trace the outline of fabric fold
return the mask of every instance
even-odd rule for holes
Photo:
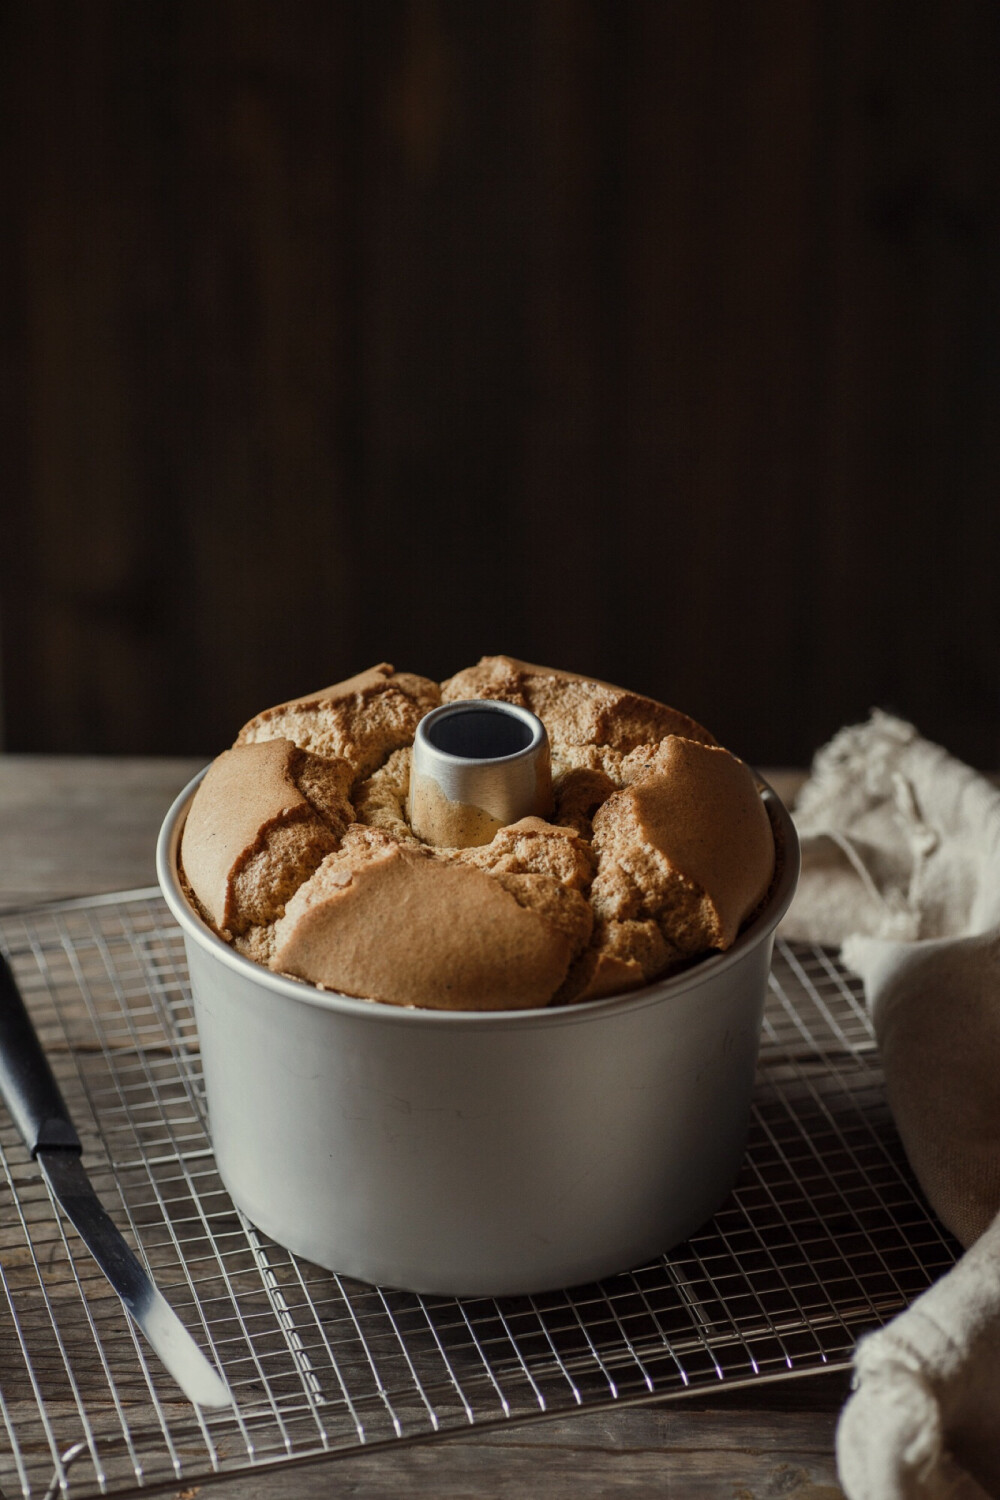
[[[889,1325],[860,1342],[855,1359],[855,1388],[838,1425],[837,1462],[848,1500],[974,1500],[1000,1495],[1000,1066],[1000,792],[983,777],[920,736],[911,724],[877,711],[868,723],[843,730],[818,754],[795,811],[804,855],[799,891],[782,929],[784,937],[841,946],[844,964],[862,977],[885,1074],[888,1101],[914,1174],[943,1224],[969,1250],[953,1269]]]

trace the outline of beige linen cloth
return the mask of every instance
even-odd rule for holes
[[[837,1433],[838,1469],[848,1500],[980,1500],[1000,1493],[1000,791],[899,719],[877,711],[868,723],[843,730],[817,756],[795,811],[804,854],[800,888],[782,930],[787,937],[841,945],[844,962],[862,977],[884,1066],[888,1099],[911,1165],[934,1209],[968,1251],[953,1269],[888,1326],[862,1340],[855,1354],[854,1391],[842,1414]]]

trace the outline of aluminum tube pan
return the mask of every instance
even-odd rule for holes
[[[552,810],[551,762],[548,738],[543,723],[526,708],[494,700],[466,700],[434,709],[419,722],[414,740],[409,803],[410,822],[414,832],[427,844],[455,848],[488,844],[499,829],[529,815],[548,817]]]
[[[267,970],[238,954],[210,930],[186,902],[177,873],[177,849],[196,781],[178,798],[163,825],[156,864],[164,895],[185,936],[216,1159],[232,1198],[257,1226],[292,1250],[332,1270],[392,1286],[441,1295],[525,1293],[586,1281],[640,1264],[686,1237],[713,1212],[730,1188],[743,1153],[774,930],[792,898],[798,871],[798,848],[792,819],[772,792],[763,793],[782,857],[775,885],[764,906],[731,947],[676,976],[627,994],[562,1007],[506,1012],[416,1010],[338,995]]]

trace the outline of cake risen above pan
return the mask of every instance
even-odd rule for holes
[[[753,772],[694,721],[666,705],[596,680],[495,655],[439,684],[383,664],[329,688],[259,713],[207,770],[189,811],[180,849],[185,889],[199,916],[238,951],[272,969],[339,992],[390,1004],[472,1011],[534,1008],[629,992],[729,945],[765,899],[776,871],[773,831]],[[440,783],[422,783],[421,817],[410,819],[413,746],[420,721],[445,704],[455,707],[437,718],[447,729],[434,740]],[[546,810],[503,822],[517,804],[516,767],[524,784],[527,755],[534,756],[529,806]],[[463,800],[448,805],[451,763]]]

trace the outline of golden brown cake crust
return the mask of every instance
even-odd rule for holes
[[[617,768],[628,753],[658,745],[666,735],[679,735],[713,745],[714,737],[688,716],[648,698],[598,680],[534,665],[504,655],[484,658],[441,684],[443,702],[474,698],[495,698],[528,708],[544,721],[552,747],[554,770],[573,765],[600,765],[591,752],[611,752],[608,765]],[[614,780],[618,779],[608,766],[602,766]]]
[[[397,749],[411,744],[420,718],[441,701],[437,684],[413,674],[397,673],[389,663],[380,663],[371,669],[312,694],[277,705],[255,716],[239,733],[237,745],[287,737],[300,746],[325,756],[344,759],[352,766],[355,778],[367,777]]]
[[[346,838],[340,851],[329,856],[290,902],[278,926],[272,967],[341,992],[400,1005],[459,1010],[519,1009],[545,1005],[561,982],[575,953],[571,938],[543,912],[518,902],[498,881],[467,863],[444,860],[373,830],[363,830],[367,837]]]
[[[283,903],[334,847],[354,815],[346,795],[351,779],[349,766],[314,756],[285,739],[252,745],[238,745],[220,755],[207,770],[187,817],[181,841],[181,863],[185,877],[210,922],[226,936],[244,932],[249,925],[270,922],[283,910]]]
[[[697,723],[672,708],[602,681],[494,655],[438,684],[383,663],[344,682],[266,710],[244,726],[234,747],[213,763],[192,803],[182,843],[183,871],[203,916],[250,958],[326,987],[388,1003],[456,1009],[511,1009],[584,1000],[635,989],[706,953],[729,946],[770,889],[775,859],[771,827],[752,772]],[[554,822],[532,817],[502,828],[487,845],[462,850],[425,847],[411,832],[406,807],[412,741],[420,718],[440,702],[489,697],[526,706],[544,722],[554,755]]]
[[[653,774],[614,794],[595,812],[593,846],[598,856],[598,871],[591,894],[596,915],[605,919],[653,919],[667,937],[685,956],[732,945],[741,925],[766,896],[774,871],[773,837],[768,816],[749,770],[726,750],[671,736],[662,744]]]

